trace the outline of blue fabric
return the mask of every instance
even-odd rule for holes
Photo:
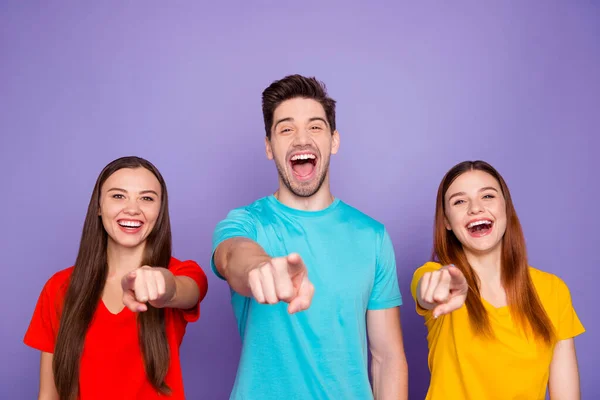
[[[312,212],[293,209],[281,203],[273,196],[267,196],[248,206],[232,210],[216,227],[213,239],[213,252],[222,241],[234,237],[247,237],[261,245],[271,257],[285,256],[294,252],[300,254],[308,269],[308,277],[316,289],[310,309],[293,315],[288,314],[286,303],[281,302],[275,305],[261,304],[232,290],[232,304],[243,346],[237,375],[230,399],[238,400],[257,399],[261,400],[373,399],[368,377],[366,327],[366,311],[397,307],[403,303],[398,285],[394,251],[390,238],[383,225],[354,208],[337,199],[326,209]],[[212,271],[222,279],[212,261]]]

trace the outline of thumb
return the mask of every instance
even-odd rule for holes
[[[304,276],[301,282],[298,292],[297,296],[289,303],[288,310],[290,314],[308,309],[310,307],[314,293],[314,288],[313,284],[309,281],[307,276]]]
[[[123,304],[133,312],[143,312],[147,310],[147,305],[139,302],[136,299],[133,291],[131,290],[126,290],[128,291],[124,291],[122,300]]]
[[[433,315],[435,319],[442,315],[448,314],[462,307],[465,301],[466,297],[452,297],[445,303],[439,305],[433,309]]]

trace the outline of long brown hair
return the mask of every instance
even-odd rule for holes
[[[168,268],[171,257],[171,234],[166,183],[158,169],[148,161],[138,157],[123,157],[109,163],[101,172],[94,187],[85,220],[78,254],[65,297],[53,359],[54,382],[61,400],[69,400],[76,399],[79,391],[79,366],[86,333],[100,301],[108,274],[107,255],[108,236],[103,226],[99,212],[102,184],[115,172],[124,168],[145,168],[154,174],[161,186],[161,204],[157,221],[146,242],[142,265]],[[166,337],[164,310],[155,308],[149,305],[147,311],[138,314],[139,341],[143,356],[146,374],[151,384],[158,390],[166,394],[170,391],[165,382],[170,357]]]
[[[456,165],[446,173],[439,186],[437,194],[434,233],[434,242],[433,259],[444,265],[453,264],[460,269],[466,278],[469,288],[466,304],[471,326],[476,333],[488,337],[494,337],[488,316],[481,299],[479,277],[469,264],[461,243],[452,231],[446,229],[445,222],[446,211],[444,198],[447,191],[456,178],[466,172],[476,170],[485,172],[495,178],[498,182],[505,200],[507,225],[502,239],[501,278],[503,287],[506,292],[508,306],[512,316],[525,331],[532,330],[535,336],[550,344],[555,338],[552,324],[539,299],[530,276],[524,236],[507,184],[500,174],[489,164],[483,161],[465,161]]]

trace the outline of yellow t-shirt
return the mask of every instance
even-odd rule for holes
[[[536,339],[526,336],[517,324],[513,323],[508,307],[496,308],[482,299],[489,316],[495,339],[486,339],[475,336],[471,330],[466,305],[449,314],[433,318],[432,311],[423,309],[417,302],[417,312],[424,317],[428,333],[427,337],[429,350],[428,363],[432,375],[426,399],[433,400],[544,400],[549,377],[549,368],[552,358],[553,348]],[[554,275],[529,267],[530,274],[540,300],[555,328],[558,340],[563,340],[579,335],[585,331],[573,308],[569,289],[561,279]],[[424,273],[438,270],[442,265],[430,261],[415,271],[410,289],[416,303],[416,290],[418,282]]]

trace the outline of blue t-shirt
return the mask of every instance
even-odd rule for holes
[[[396,272],[395,256],[390,238],[383,225],[336,198],[328,208],[318,211],[304,211],[287,207],[271,195],[248,206],[232,210],[216,227],[213,239],[213,252],[222,241],[234,237],[246,237],[255,241],[272,257],[282,257],[294,252],[301,256],[308,270],[308,277],[315,289],[310,309],[291,315],[287,311],[287,303],[281,302],[275,305],[263,304],[232,291],[232,304],[242,340],[242,351],[236,379],[230,398],[236,400],[262,400],[373,399],[372,392],[368,377],[366,311],[396,307],[402,304]],[[212,269],[221,279],[213,262]]]

